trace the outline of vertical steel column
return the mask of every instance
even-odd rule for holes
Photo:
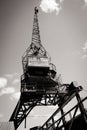
[[[26,127],[26,116],[25,118],[25,129]]]

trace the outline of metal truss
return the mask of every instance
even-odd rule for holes
[[[76,92],[75,90],[74,93],[69,96],[65,102],[66,103],[64,103],[60,106],[59,107],[47,121],[39,128],[37,129],[40,130],[51,130],[49,129],[56,130],[62,130],[62,128],[65,130],[72,130],[73,123],[76,117],[77,110],[80,109],[81,115],[86,125],[86,129],[87,127],[87,113],[83,105],[83,103],[86,99],[87,101],[87,97],[85,97],[82,101],[79,94],[79,90],[78,92],[76,88]],[[66,113],[63,111],[63,107],[74,97],[76,96],[78,103],[72,108],[67,112]],[[68,124],[65,118],[71,111],[73,111],[74,109],[74,113],[72,119],[68,122],[70,122],[68,126],[67,128],[67,125]],[[61,117],[57,118],[59,117],[56,118],[56,117],[59,112],[61,112]]]
[[[38,15],[39,9],[38,11],[37,7],[35,7],[34,12],[34,18],[33,25],[32,36],[32,40],[30,45],[27,49],[22,57],[22,60],[23,70],[25,73],[27,68],[28,62],[29,57],[32,57],[37,55],[39,57],[43,57],[48,58],[49,62],[50,60],[51,59],[49,55],[43,46],[42,47],[40,36],[39,26],[38,19]]]
[[[45,106],[49,105],[53,105],[53,100],[55,96],[56,92],[48,92],[43,94],[42,92],[36,93],[38,94],[32,93],[28,93],[30,92],[21,94],[20,98],[12,115],[9,121],[13,121],[15,126],[15,128],[16,130],[25,118],[26,120],[26,118],[31,111],[35,106],[41,106],[45,105]]]
[[[38,10],[35,6],[34,18],[33,25],[32,37],[32,41],[30,47],[27,49],[22,58],[23,70],[23,74],[21,77],[21,95],[19,100],[11,117],[9,121],[13,121],[14,122],[15,130],[16,130],[23,121],[25,118],[25,127],[26,125],[26,118],[31,111],[35,106],[43,106],[54,105],[58,105],[58,109],[47,121],[40,129],[41,130],[42,130],[45,128],[46,130],[50,128],[52,126],[55,130],[55,123],[57,123],[57,126],[58,128],[61,121],[62,120],[63,122],[63,126],[65,125],[65,121],[64,117],[63,108],[76,94],[77,91],[77,96],[76,96],[79,103],[78,105],[81,111],[81,114],[82,112],[85,119],[86,117],[84,111],[83,105],[82,104],[80,105],[81,100],[78,94],[79,90],[80,92],[81,90],[78,86],[77,88],[72,84],[74,83],[69,84],[65,84],[59,85],[56,75],[56,67],[51,63],[51,59],[44,47],[42,46],[40,38],[40,34],[38,20]],[[32,60],[30,61],[31,57],[33,59],[35,58],[41,62],[41,60],[46,62],[45,66],[39,63],[39,67],[38,65],[34,66],[34,64],[29,64]],[[55,115],[60,111],[61,111],[62,117],[55,122],[55,118],[54,120]],[[50,120],[53,123],[49,124]],[[77,112],[77,109],[76,110]],[[76,115],[76,112],[75,113]]]
[[[22,97],[20,97],[20,100],[19,100],[15,109],[9,121],[13,121],[14,123],[15,129],[17,129],[21,123],[27,116],[30,112],[36,105],[38,101],[38,100],[33,101],[33,103],[29,102],[27,102],[23,101]]]
[[[53,121],[53,118],[56,114],[57,113],[61,110],[59,109],[62,108],[75,96],[75,89],[73,93],[73,91],[69,93],[68,93],[63,97],[64,99],[63,101],[59,95],[58,91],[50,91],[42,92],[44,91],[34,92],[25,92],[21,93],[21,95],[17,105],[10,119],[10,121],[13,121],[15,126],[15,128],[16,130],[25,118],[26,120],[26,118],[31,111],[35,106],[43,106],[58,105],[59,107],[59,108],[55,113],[50,119],[50,120],[52,119]],[[45,124],[47,127],[47,125],[49,121],[49,119],[43,126],[43,128]],[[78,91],[80,91],[79,88]]]

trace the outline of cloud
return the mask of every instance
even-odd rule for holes
[[[18,100],[20,97],[20,92],[16,92],[12,94],[10,98],[11,100],[15,100],[13,99]]]
[[[6,77],[10,79],[14,78],[15,77],[16,77],[20,75],[18,73],[14,73],[12,74],[5,74]]]
[[[13,80],[12,84],[15,84],[13,85],[20,83],[20,79],[17,79],[17,78]]]
[[[11,87],[9,87],[5,88],[7,87],[3,88],[0,92],[0,96],[4,95],[5,94],[11,94],[15,92],[15,88]]]
[[[13,75],[11,74],[5,74],[6,77],[11,79],[12,77],[13,79]]]
[[[87,55],[85,54],[80,58],[85,59],[87,58]]]
[[[65,0],[60,0],[60,3],[63,3],[64,1]]]
[[[87,50],[87,41],[84,45],[83,50],[85,53]]]
[[[2,77],[0,77],[0,88],[2,88],[6,86],[7,84],[7,79]]]
[[[87,0],[84,0],[85,5],[87,6]]]
[[[59,12],[61,9],[61,3],[64,1],[62,0],[59,1],[61,2],[57,3],[56,0],[41,0],[40,6],[43,12],[47,13],[51,13],[55,11],[56,11],[56,14],[59,14]]]
[[[83,3],[83,9],[86,9],[87,7],[87,0],[83,0],[84,5]]]
[[[83,56],[82,54],[81,59],[86,59],[87,57],[87,42],[85,42],[84,45],[83,49],[82,47],[83,52]]]

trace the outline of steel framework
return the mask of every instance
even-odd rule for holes
[[[73,93],[73,94],[68,97],[68,98],[61,106],[59,105],[58,109],[54,112],[52,116],[39,128],[37,129],[40,130],[63,130],[61,129],[68,130],[73,130],[77,128],[82,130],[82,126],[84,130],[86,130],[87,128],[87,112],[84,107],[83,103],[86,99],[87,101],[87,97],[85,97],[85,98],[81,100],[79,93],[79,90],[81,90],[76,88]],[[76,97],[77,101],[77,104],[76,105],[66,112],[63,111],[64,106],[67,105],[68,102],[72,99],[74,98],[72,97]],[[73,115],[69,121],[65,121],[67,120],[65,119],[68,114],[71,114],[69,113],[73,111],[74,109],[74,111]],[[81,122],[82,121],[84,122],[80,125],[81,124],[75,124],[74,121],[75,123],[76,118],[81,118]],[[78,108],[80,110],[81,114],[80,113],[78,117],[77,114],[76,116]],[[59,112],[61,112],[61,117],[58,118],[57,114],[58,115]],[[74,127],[73,123],[74,124],[76,125]],[[84,127],[83,125],[84,123]],[[57,115],[57,118],[56,117]]]
[[[40,106],[43,105],[51,105],[55,104],[55,100],[57,101],[58,94],[57,93],[57,89],[58,88],[54,87],[58,85],[58,83],[55,79],[56,74],[56,70],[55,66],[51,63],[51,61],[50,57],[45,49],[42,45],[41,43],[40,36],[38,20],[38,10],[35,6],[34,18],[33,25],[32,37],[32,41],[31,44],[24,54],[22,58],[23,70],[24,73],[23,74],[21,77],[21,93],[20,98],[12,115],[10,119],[10,121],[13,121],[15,126],[15,129],[17,129],[24,119],[26,119],[27,116],[34,107],[38,105]],[[56,94],[56,98],[55,96]]]
[[[17,129],[24,119],[25,119],[25,128],[26,126],[26,118],[31,111],[35,106],[41,106],[46,105],[44,106],[51,105],[58,105],[58,109],[56,111],[46,122],[43,126],[39,128],[40,130],[49,129],[52,125],[53,129],[53,130],[56,128],[59,130],[59,126],[62,119],[63,125],[64,128],[66,123],[65,119],[65,115],[63,111],[63,107],[74,97],[76,96],[78,101],[75,112],[73,116],[73,120],[74,119],[76,112],[78,108],[79,107],[85,121],[87,120],[86,114],[84,108],[78,92],[82,90],[82,87],[80,86],[76,87],[73,82],[70,84],[61,84],[58,79],[55,65],[51,63],[51,59],[49,55],[43,46],[42,46],[40,38],[40,34],[38,20],[38,10],[36,6],[35,8],[34,15],[33,28],[32,35],[32,39],[31,43],[29,47],[25,52],[22,58],[23,71],[23,75],[21,77],[21,90],[20,88],[21,93],[20,98],[13,112],[9,121],[13,121],[14,122],[15,130]],[[54,117],[60,110],[62,117],[61,118],[55,121]],[[70,130],[72,124],[71,123],[69,130]],[[57,124],[57,127],[54,125]],[[50,125],[50,121],[52,122]],[[62,127],[61,125],[60,129]]]

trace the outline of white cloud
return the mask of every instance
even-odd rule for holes
[[[5,74],[6,77],[10,79],[14,78],[15,77],[16,77],[20,75],[18,73],[14,73],[12,74]]]
[[[11,87],[9,87],[5,88],[7,87],[3,88],[0,92],[0,96],[4,95],[5,94],[11,94],[15,92],[15,88]]]
[[[85,4],[86,6],[87,4],[87,0],[84,0]]]
[[[12,94],[10,98],[11,100],[15,100],[13,99],[18,100],[20,97],[20,92],[16,92]]]
[[[86,9],[87,7],[87,0],[83,0],[84,4],[83,5],[83,9]]]
[[[60,0],[60,3],[57,3],[56,0],[41,0],[40,6],[43,12],[44,11],[46,13],[51,13],[55,11],[56,11],[56,14],[58,14],[61,9],[61,4],[63,1],[64,0]]]
[[[5,74],[6,77],[11,79],[12,77],[13,79],[13,74]]]
[[[2,77],[0,77],[0,88],[2,88],[6,86],[7,84],[7,79]]]
[[[83,50],[85,53],[87,50],[87,41],[84,45]]]
[[[60,3],[64,2],[64,0],[60,0]]]
[[[82,47],[83,52],[83,56],[82,54],[81,59],[86,59],[87,57],[87,42],[85,42],[84,45],[83,49]]]
[[[85,59],[87,58],[87,55],[85,54],[80,58]]]
[[[20,83],[20,79],[14,79],[12,84],[15,84],[13,85]]]

